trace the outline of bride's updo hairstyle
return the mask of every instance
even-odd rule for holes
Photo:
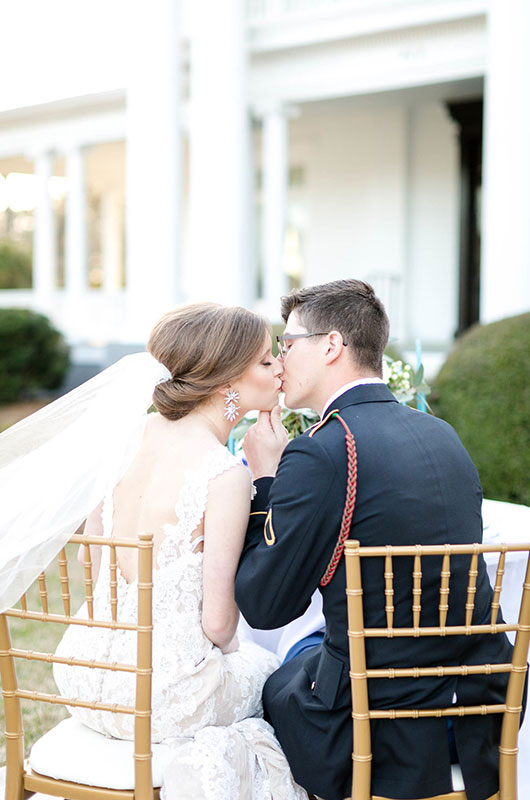
[[[263,318],[241,307],[228,307],[213,303],[204,302],[179,307],[167,313],[160,319],[151,332],[147,348],[152,355],[169,369],[173,378],[156,386],[153,396],[153,404],[164,417],[171,420],[179,420],[207,399],[220,387],[229,383],[242,375],[258,356],[269,328]]]

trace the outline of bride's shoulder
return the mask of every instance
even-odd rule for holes
[[[209,430],[193,421],[184,420],[170,423],[158,414],[151,414],[146,427],[145,450],[146,456],[153,459],[161,465],[165,471],[182,474],[184,482],[203,485],[216,483],[225,486],[227,491],[236,491],[243,486],[247,492],[251,482],[250,473],[240,460],[215,438]]]
[[[209,482],[206,512],[206,524],[213,520],[218,528],[221,519],[227,518],[234,526],[240,518],[248,521],[252,492],[252,483],[250,474],[244,465],[238,462],[230,469],[219,474]]]
[[[229,452],[227,448],[219,444],[219,447],[212,450],[207,459],[209,462],[209,474],[211,486],[210,492],[214,487],[220,493],[226,493],[226,497],[234,493],[238,493],[249,494],[252,482],[249,471],[239,459]]]
[[[216,479],[226,475],[225,481],[241,482],[250,481],[250,473],[243,463],[224,446],[219,444],[206,453],[205,460],[211,479]]]

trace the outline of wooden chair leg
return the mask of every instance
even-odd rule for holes
[[[6,768],[5,797],[9,800],[24,800],[25,796],[23,782],[23,775],[22,771],[10,768],[9,769],[9,761]]]

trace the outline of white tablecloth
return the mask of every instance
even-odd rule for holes
[[[497,501],[483,500],[484,543],[492,544],[503,543],[526,543],[530,541],[530,507]],[[507,558],[500,601],[504,617],[508,622],[517,621],[523,582],[526,569],[527,553],[521,553]],[[519,800],[527,800],[530,796],[530,709],[527,708],[526,716],[519,734],[518,783]],[[484,554],[491,583],[495,585],[495,576],[498,558],[497,554]],[[514,634],[508,634],[513,642]]]
[[[325,622],[322,612],[322,601],[320,592],[316,591],[310,606],[303,616],[284,627],[268,631],[253,630],[242,618],[239,628],[240,637],[252,639],[264,647],[277,653],[282,661],[292,645],[306,636],[325,627]],[[484,543],[524,543],[530,541],[530,507],[489,500],[483,500]],[[513,621],[517,619],[526,562],[526,554],[507,560],[507,566],[503,581],[503,589],[501,595],[501,604],[506,621]],[[530,710],[529,708],[519,736],[518,783],[519,800],[527,800],[530,795]],[[497,561],[497,556],[486,554],[486,561],[490,580],[494,586]]]
[[[325,621],[322,611],[322,597],[319,591],[315,591],[309,607],[304,615],[285,626],[271,630],[260,630],[252,629],[241,617],[238,632],[244,638],[249,638],[266,648],[276,653],[282,662],[289,650],[294,644],[309,635],[325,628]]]

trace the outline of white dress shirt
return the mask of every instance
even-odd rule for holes
[[[372,384],[383,384],[385,383],[380,377],[365,377],[348,383],[342,386],[328,398],[324,406],[324,409],[320,418],[324,418],[328,409],[336,399],[337,399],[352,388],[356,386]]]

